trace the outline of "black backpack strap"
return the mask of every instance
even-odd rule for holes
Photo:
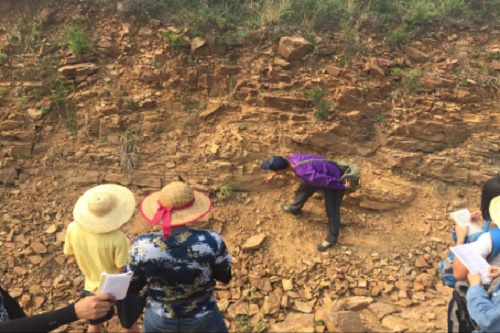
[[[468,282],[464,281],[458,281],[455,286],[455,288],[453,291],[453,297],[456,303],[457,307],[456,313],[458,320],[465,323],[471,332],[480,329],[478,325],[474,322],[470,315],[468,311],[467,306],[466,294],[469,287]]]

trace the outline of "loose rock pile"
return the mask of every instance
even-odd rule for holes
[[[267,29],[251,32],[246,40],[238,40],[230,51],[222,53],[215,36],[194,37],[186,50],[180,50],[160,36],[165,33],[181,34],[180,30],[157,21],[124,20],[117,15],[108,16],[86,2],[78,8],[66,5],[58,12],[43,10],[44,21],[58,34],[67,18],[95,14],[89,33],[95,42],[94,53],[76,56],[65,50],[49,53],[56,61],[56,77],[68,88],[64,96],[30,97],[44,86],[43,77],[29,77],[29,70],[42,69],[45,54],[10,54],[7,62],[0,64],[0,221],[0,246],[3,252],[2,282],[30,314],[53,309],[73,301],[84,277],[62,254],[65,227],[71,220],[73,203],[83,191],[94,184],[111,182],[129,186],[139,198],[181,176],[194,187],[210,194],[216,202],[214,213],[203,222],[222,234],[234,257],[234,278],[228,286],[217,285],[217,300],[232,331],[342,332],[347,331],[442,331],[448,291],[440,285],[435,264],[446,255],[449,243],[447,213],[453,209],[477,205],[478,185],[499,172],[500,120],[497,110],[499,60],[473,55],[469,48],[498,53],[498,26],[446,34],[440,31],[404,46],[400,51],[390,50],[369,34],[361,41],[368,54],[346,61],[347,54],[339,36],[316,36],[314,43],[303,37]],[[269,155],[308,151],[351,160],[363,169],[362,187],[344,200],[341,246],[321,255],[312,248],[323,235],[325,220],[321,204],[313,200],[300,222],[276,213],[277,203],[289,200],[296,185],[287,177],[266,185],[261,183],[260,161]],[[303,92],[320,88],[332,105],[322,120],[316,118],[315,104]],[[138,217],[125,231],[135,235],[147,230]],[[63,327],[60,331],[83,330],[82,322]],[[55,108],[63,101],[71,105],[69,114]],[[230,188],[231,199],[220,196],[222,184]],[[4,51],[10,52],[9,37],[0,36]],[[48,51],[55,41],[48,39],[41,44]]]

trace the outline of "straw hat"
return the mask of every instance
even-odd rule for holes
[[[493,223],[500,227],[500,196],[496,196],[498,197],[493,198],[489,206],[489,213]]]
[[[165,186],[159,191],[154,192],[144,198],[141,202],[140,207],[140,211],[143,217],[153,225],[159,224],[163,226],[163,232],[166,239],[170,234],[170,227],[182,225],[198,220],[208,213],[212,207],[212,202],[206,195],[200,192],[192,190],[186,183],[178,181],[174,181]]]
[[[128,221],[132,216],[135,209],[135,201],[133,193],[125,187],[114,184],[104,184],[92,188],[88,190],[80,197],[76,203],[73,211],[74,221],[82,228],[93,233],[104,233],[116,230]]]

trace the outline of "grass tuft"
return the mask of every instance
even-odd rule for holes
[[[315,112],[315,116],[320,119],[321,119],[325,118],[327,114],[331,107],[331,102],[324,99],[324,92],[320,88],[316,88],[314,89],[310,89],[305,91],[305,94],[308,99],[313,103],[313,105]]]
[[[227,178],[222,181],[222,182],[219,187],[219,191],[218,196],[223,200],[229,200],[233,198],[235,193],[234,190],[234,182],[231,178]]]
[[[138,140],[138,136],[136,132],[129,128],[120,136],[120,165],[123,170],[127,170],[130,174],[138,165],[138,156],[137,158],[138,146],[137,142]]]
[[[66,29],[66,37],[69,47],[74,54],[79,55],[90,52],[90,48],[87,41],[87,37],[84,30],[80,26],[74,25]]]
[[[8,57],[7,54],[4,53],[0,51],[0,64],[1,64],[7,61]]]

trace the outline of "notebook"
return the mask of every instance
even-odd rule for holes
[[[107,274],[106,272],[102,272],[100,278],[98,293],[107,293],[113,296],[118,300],[124,299],[127,293],[133,273],[134,272],[130,272],[118,274]]]
[[[483,229],[476,223],[471,223],[470,220],[471,214],[469,210],[465,208],[466,209],[461,209],[450,213],[451,218],[460,226],[462,227],[469,226],[468,235],[483,231]]]
[[[491,284],[491,278],[489,274],[489,268],[490,266],[486,260],[473,249],[470,244],[457,245],[459,246],[450,247],[451,251],[455,254],[466,267],[470,272],[474,273],[479,272],[481,276],[482,284],[487,285]]]

